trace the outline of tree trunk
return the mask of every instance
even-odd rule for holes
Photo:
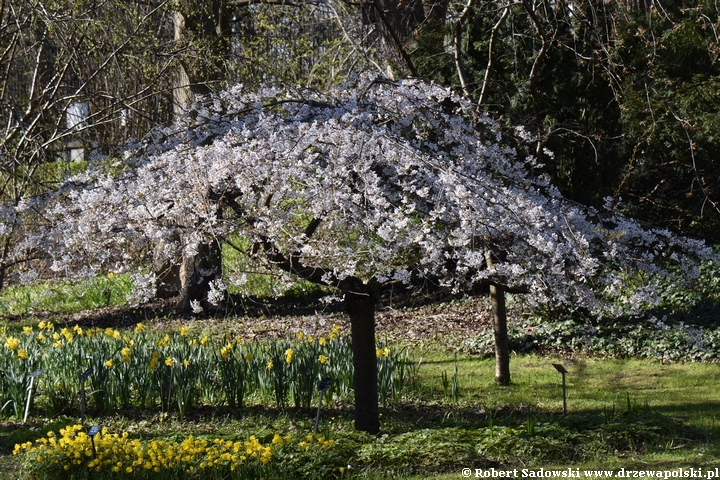
[[[496,360],[495,377],[495,383],[499,385],[509,385],[511,381],[510,372],[510,366],[509,341],[507,327],[507,315],[505,299],[505,293],[502,288],[491,284],[490,290],[493,318],[493,323],[495,342],[495,356]]]
[[[419,76],[408,51],[407,44],[412,37],[418,26],[424,22],[425,18],[422,2],[418,0],[403,1],[395,0],[375,0],[360,4],[363,27],[372,27],[363,39],[380,52],[380,57],[386,61],[385,68],[390,79],[408,75]]]
[[[377,435],[380,429],[379,420],[377,359],[375,337],[375,308],[376,300],[373,294],[353,293],[346,293],[345,304],[345,310],[350,318],[354,373],[355,417],[355,429]]]
[[[216,242],[210,242],[212,243],[200,245],[197,254],[193,256],[184,256],[182,265],[180,269],[181,293],[182,297],[180,309],[187,312],[191,310],[191,302],[197,301],[205,311],[217,309],[217,306],[209,303],[207,299],[211,281],[222,277],[222,262],[220,245]]]

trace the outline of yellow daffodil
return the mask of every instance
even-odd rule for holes
[[[18,347],[20,343],[19,339],[18,339],[14,337],[6,337],[5,342],[5,346],[12,351],[15,351]]]

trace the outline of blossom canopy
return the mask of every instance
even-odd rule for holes
[[[376,285],[401,284],[413,288],[429,284],[460,292],[491,284],[526,293],[530,304],[568,305],[596,310],[603,307],[598,292],[611,293],[628,269],[649,271],[648,279],[657,279],[671,271],[694,272],[702,261],[718,261],[715,253],[701,242],[674,236],[670,231],[646,229],[631,219],[576,204],[564,198],[544,177],[531,173],[542,167],[533,156],[522,158],[502,137],[498,125],[489,117],[475,115],[470,104],[447,89],[417,80],[389,81],[367,79],[323,93],[305,90],[269,89],[251,93],[239,85],[195,105],[176,126],[155,132],[131,150],[123,161],[109,166],[105,161],[65,183],[48,202],[47,218],[49,227],[42,232],[41,239],[57,270],[120,271],[160,260],[174,262],[197,251],[202,244],[217,240],[229,243],[257,261],[314,282],[347,290],[348,279]],[[652,280],[637,292],[634,304],[641,305],[652,298]],[[518,128],[518,139],[526,135]]]

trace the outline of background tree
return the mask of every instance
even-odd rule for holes
[[[211,240],[223,242],[257,264],[333,289],[340,295],[351,324],[356,403],[356,428],[374,433],[379,430],[374,310],[385,289],[402,287],[413,293],[428,288],[471,293],[490,287],[503,292],[527,293],[528,305],[540,308],[559,307],[598,313],[611,311],[605,297],[615,296],[626,269],[646,272],[626,303],[628,313],[652,303],[657,285],[666,277],[689,282],[699,262],[719,260],[703,243],[675,237],[666,230],[645,230],[627,218],[582,207],[563,198],[545,178],[531,174],[534,157],[521,158],[503,142],[496,124],[487,117],[477,117],[472,104],[444,89],[416,81],[391,82],[378,80],[341,86],[326,95],[310,91],[271,90],[252,93],[237,87],[194,107],[179,125],[132,155],[121,170],[99,167],[66,182],[49,200],[46,232],[26,240],[53,255],[55,269],[81,272],[89,265],[94,271],[144,268],[149,245],[165,244],[164,254],[174,262]],[[498,383],[509,383],[508,356],[499,356]],[[138,297],[152,298],[152,288]],[[136,286],[144,284],[136,273]]]
[[[8,271],[38,256],[33,247],[10,249],[27,228],[33,228],[38,213],[19,208],[27,196],[43,191],[76,164],[68,163],[71,153],[79,160],[87,160],[90,150],[106,155],[118,154],[118,144],[132,136],[142,137],[151,127],[171,120],[170,79],[174,57],[166,54],[166,25],[162,3],[155,5],[137,2],[77,2],[70,5],[65,2],[47,1],[39,2],[1,0],[0,5],[0,111],[0,202],[3,206],[0,233],[0,289],[6,283]]]
[[[717,150],[717,141],[711,133],[715,129],[717,105],[716,86],[712,78],[717,75],[718,11],[714,2],[687,1],[666,5],[659,2],[605,2],[593,0],[571,1],[475,2],[450,3],[443,36],[435,29],[418,31],[418,48],[409,52],[420,75],[452,86],[478,105],[478,109],[502,117],[509,130],[522,124],[539,137],[530,151],[542,158],[543,169],[566,196],[586,204],[600,206],[606,196],[622,197],[627,212],[654,224],[717,242],[719,174],[709,152]],[[439,41],[448,47],[440,50]]]

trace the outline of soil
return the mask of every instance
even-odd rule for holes
[[[57,324],[78,325],[85,327],[128,329],[141,322],[161,328],[173,324],[178,325],[187,324],[202,329],[225,331],[248,338],[273,338],[302,332],[320,335],[326,333],[335,325],[349,329],[346,317],[340,308],[323,305],[295,303],[288,300],[270,303],[255,301],[245,301],[234,309],[210,316],[201,317],[177,313],[177,299],[170,299],[134,308],[122,307],[104,308],[65,316],[54,313],[39,313],[32,316],[37,319],[49,319]],[[491,327],[491,314],[488,301],[483,297],[434,302],[411,306],[382,305],[378,308],[376,316],[376,335],[381,340],[406,343],[431,341],[451,347],[466,339],[471,338]],[[18,318],[9,320],[28,320]]]

